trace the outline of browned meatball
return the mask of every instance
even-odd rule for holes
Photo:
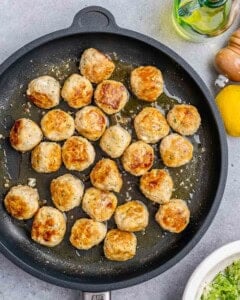
[[[25,152],[31,150],[42,141],[43,135],[41,130],[37,124],[33,121],[29,119],[25,118],[21,118],[21,119],[16,120],[10,132],[10,142],[13,148],[18,151]]]
[[[135,176],[140,176],[144,174],[152,167],[154,160],[154,153],[153,148],[149,145],[142,141],[138,141],[133,143],[125,150],[125,151],[122,157],[122,163],[125,170]]]
[[[63,215],[60,211],[55,208],[48,206],[44,206],[39,209],[36,215],[35,215],[32,227],[31,236],[34,241],[45,246],[53,247],[59,244],[63,240],[66,230],[66,223],[65,219]]]
[[[192,159],[193,155],[193,146],[189,140],[177,134],[170,134],[170,135],[166,137],[161,141],[160,148],[160,154],[165,165],[169,167],[179,167],[186,164]]]
[[[90,217],[96,221],[101,222],[109,220],[113,214],[116,208],[117,204],[118,201],[116,196],[112,192],[104,191],[92,187],[88,189],[87,189],[84,195],[82,202],[82,208]]]
[[[107,259],[117,261],[125,261],[131,259],[135,256],[136,252],[137,243],[137,239],[134,233],[130,232],[122,231],[117,229],[113,229],[109,231],[108,232],[104,241],[104,253]]]
[[[6,209],[9,213],[11,215],[15,218],[20,220],[24,220],[32,218],[37,211],[39,207],[39,195],[37,189],[32,188],[32,187],[20,185],[19,185],[12,187],[6,196],[4,200],[4,202]]]
[[[93,94],[93,88],[91,82],[86,78],[85,77],[78,74],[71,74],[66,80],[61,91],[61,94],[63,98],[68,104],[71,107],[76,109],[87,105],[91,103],[91,101]]]
[[[182,104],[180,105],[174,105],[174,107],[168,112],[167,119],[169,124],[172,128],[175,131],[183,135],[192,135],[197,131],[199,127],[201,122],[201,118],[195,106]]]
[[[139,139],[147,143],[157,143],[157,142],[168,134],[170,129],[165,118],[159,110],[155,108],[151,107],[146,107],[135,117],[134,122],[134,126],[138,139]]]
[[[162,204],[169,202],[170,199],[172,194],[173,188],[173,182],[171,177],[167,171],[162,169],[153,169],[142,176],[140,180],[140,188],[142,192],[146,197],[152,201]]]
[[[102,150],[106,153],[112,158],[116,158],[121,156],[126,148],[128,147],[131,141],[131,136],[128,132],[128,131],[123,128],[119,125],[113,125],[106,129],[100,141],[100,146]]]
[[[54,141],[61,141],[66,139],[70,137],[74,134],[75,127],[74,122],[74,120],[71,115],[60,109],[53,109],[45,114],[41,120],[41,127],[44,134],[47,139]]]
[[[83,75],[87,78],[92,82],[94,83],[98,83],[104,80],[109,78],[112,74],[115,68],[115,66],[111,59],[107,56],[98,50],[93,48],[89,48],[84,51],[81,57],[80,64],[79,68],[82,75]]]
[[[50,185],[51,197],[54,204],[59,210],[64,211],[68,211],[80,205],[84,190],[84,186],[81,180],[71,174],[65,174],[57,178],[53,179]]]
[[[130,80],[133,93],[140,99],[145,101],[152,102],[156,100],[162,94],[163,90],[163,81],[162,74],[160,70],[153,66],[140,66],[132,71]]]
[[[132,200],[117,207],[114,217],[115,221],[119,230],[128,231],[132,232],[144,230],[147,227],[149,219],[149,214],[147,208],[143,202]]]
[[[81,218],[83,219],[78,219],[74,224],[71,230],[71,234],[70,239],[71,244],[78,249],[85,250],[87,250],[99,244],[105,237],[107,230],[107,228],[105,224],[85,218]]]
[[[93,106],[86,106],[80,110],[76,113],[75,122],[75,126],[77,131],[83,136],[92,141],[96,141],[97,140],[101,137],[105,130],[108,123],[108,120],[104,113],[97,107]]]
[[[81,171],[82,171],[88,168],[94,162],[95,158],[95,152],[94,148],[90,142],[86,139],[82,137],[78,136],[73,136],[68,139],[67,139],[62,148],[62,156],[63,162],[66,168],[70,170]]]
[[[179,233],[183,231],[187,226],[189,222],[190,216],[190,212],[186,202],[180,199],[171,199],[169,203],[160,206],[160,207],[155,217],[156,220],[163,229],[174,233]]]
[[[53,107],[58,105],[60,101],[60,85],[58,81],[54,78],[50,76],[41,76],[39,77],[34,79],[29,83],[28,88],[26,93],[28,97],[34,104],[40,108],[47,109],[53,108]]]
[[[102,190],[120,192],[123,182],[122,177],[117,166],[116,162],[110,159],[105,158],[97,162],[97,163],[92,170],[90,174],[90,179],[93,186]]]
[[[34,148],[31,154],[31,163],[33,168],[36,172],[43,173],[47,173],[56,172],[60,168],[62,163],[61,150],[61,146],[54,142],[43,142]]]
[[[112,80],[105,80],[97,86],[97,87],[94,94],[95,103],[106,113],[110,115],[118,112],[123,109],[123,108],[126,104],[129,98],[129,94],[127,90],[124,85],[120,82]]]

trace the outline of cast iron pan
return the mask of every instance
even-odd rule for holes
[[[31,221],[14,221],[6,212],[3,205],[3,199],[8,189],[3,185],[10,176],[10,186],[20,183],[26,184],[29,177],[36,178],[41,199],[46,199],[48,204],[52,205],[49,193],[49,184],[52,179],[67,172],[63,166],[59,172],[47,175],[38,174],[31,169],[28,153],[21,155],[11,148],[7,138],[1,140],[0,213],[0,249],[3,254],[17,265],[33,275],[51,283],[66,287],[88,291],[102,291],[122,288],[142,282],[162,273],[182,259],[197,243],[209,226],[219,206],[225,185],[227,170],[227,148],[224,130],[210,94],[202,81],[192,68],[175,53],[160,43],[143,35],[118,27],[110,13],[101,7],[89,7],[82,10],[76,15],[70,28],[51,33],[25,46],[15,53],[0,66],[0,133],[6,137],[15,119],[26,116],[39,122],[43,111],[34,106],[28,107],[25,94],[27,83],[37,76],[47,74],[55,76],[62,82],[70,74],[78,71],[79,58],[84,49],[94,46],[116,59],[117,69],[112,78],[120,79],[129,87],[129,71],[136,65],[155,65],[162,70],[166,87],[165,94],[158,99],[157,104],[164,111],[169,110],[173,104],[180,100],[195,105],[201,114],[202,124],[198,134],[190,138],[194,145],[195,153],[193,161],[185,167],[170,170],[175,183],[174,197],[180,197],[187,201],[191,211],[191,222],[185,231],[179,235],[163,232],[153,219],[158,207],[143,197],[138,189],[138,179],[124,173],[125,186],[119,196],[119,203],[123,203],[129,197],[144,201],[150,210],[151,220],[146,232],[137,234],[138,240],[137,256],[126,262],[112,262],[104,258],[102,245],[85,252],[74,249],[69,242],[69,231],[75,219],[85,214],[78,208],[67,213],[68,229],[65,239],[60,245],[52,249],[34,243],[30,238]],[[131,100],[121,115],[121,119],[126,121],[126,126],[131,130],[133,117],[146,103],[138,102],[131,94]],[[89,186],[89,169],[85,173],[73,172]],[[163,167],[156,147],[156,167]],[[95,143],[97,151],[97,160],[105,156]],[[68,111],[73,111],[63,102],[60,107]],[[108,227],[114,227],[114,223],[110,220]],[[115,123],[117,118],[113,117],[110,122]]]

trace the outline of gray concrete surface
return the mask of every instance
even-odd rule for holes
[[[213,92],[213,85],[216,75],[212,67],[212,59],[215,52],[226,40],[231,31],[240,24],[235,24],[228,32],[207,44],[195,44],[184,41],[174,31],[171,21],[171,0],[94,0],[39,0],[35,1],[27,0],[0,0],[0,63],[21,46],[49,32],[69,26],[75,13],[82,8],[91,5],[100,5],[110,10],[115,17],[119,25],[148,35],[160,41],[173,49],[190,63]],[[114,300],[176,300],[180,299],[187,281],[191,273],[200,262],[204,258],[215,249],[228,242],[240,239],[239,221],[240,203],[239,189],[240,185],[240,139],[228,138],[229,154],[229,171],[227,185],[221,206],[215,219],[208,231],[195,248],[182,261],[165,273],[143,284],[122,290],[113,291],[112,296]],[[72,300],[79,299],[80,295],[79,291],[74,291],[58,287],[39,280],[22,271],[0,254],[0,300],[9,300],[13,299],[20,300],[44,300],[57,299]]]

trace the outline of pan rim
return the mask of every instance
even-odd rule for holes
[[[34,266],[32,266],[23,261],[17,256],[0,241],[0,252],[16,265],[28,273],[40,279],[56,285],[68,288],[77,289],[84,291],[90,291],[94,292],[112,290],[124,288],[138,284],[151,279],[163,273],[181,261],[197,244],[210,226],[216,214],[221,202],[224,191],[227,178],[228,166],[228,152],[226,135],[219,113],[214,105],[213,98],[204,82],[194,69],[182,58],[172,50],[158,41],[142,34],[126,29],[121,28],[117,27],[89,31],[69,28],[53,32],[37,39],[29,43],[18,50],[14,53],[0,65],[0,76],[15,62],[27,53],[48,42],[52,42],[58,39],[75,35],[88,34],[112,34],[134,39],[147,44],[159,50],[168,56],[182,67],[194,81],[202,92],[207,102],[213,118],[216,124],[220,147],[221,162],[218,184],[212,206],[209,211],[205,219],[191,240],[173,257],[159,267],[128,279],[124,279],[120,281],[108,283],[84,283],[57,278],[40,270]]]

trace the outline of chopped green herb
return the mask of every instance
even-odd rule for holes
[[[225,269],[225,270],[219,273],[218,274],[210,284],[210,285],[206,287],[204,292],[201,297],[201,300],[239,300],[240,298],[240,260],[236,261]]]

